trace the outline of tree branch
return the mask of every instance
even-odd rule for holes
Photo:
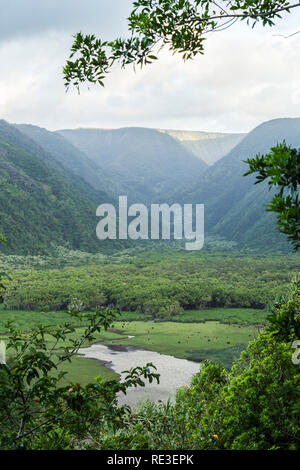
[[[298,3],[284,7],[279,8],[275,10],[270,9],[270,11],[265,13],[250,14],[240,13],[231,13],[209,16],[205,18],[196,17],[190,20],[180,22],[178,25],[182,25],[192,23],[201,23],[221,19],[235,19],[233,18],[240,19],[254,19],[265,18],[269,16],[270,14],[275,15],[285,11],[288,12],[292,9],[300,7],[300,1]]]

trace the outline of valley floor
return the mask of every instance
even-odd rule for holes
[[[290,283],[299,270],[300,260],[299,255],[264,255],[234,252],[209,252],[204,250],[196,253],[166,250],[135,253],[129,250],[112,256],[89,255],[79,252],[64,252],[55,258],[6,256],[2,258],[0,268],[10,274],[13,279],[6,282],[5,304],[0,311],[0,335],[5,335],[5,322],[11,321],[22,330],[29,330],[40,324],[56,327],[69,320],[66,315],[66,307],[75,298],[82,302],[86,311],[94,309],[98,305],[105,307],[115,305],[122,311],[120,317],[108,331],[97,335],[95,341],[108,345],[131,346],[201,363],[205,359],[220,360],[228,368],[250,341],[256,337],[269,313],[268,305],[289,289]],[[64,364],[63,369],[68,373],[66,381],[86,384],[101,374],[105,378],[117,377],[116,373],[99,361],[78,357],[69,364]],[[75,322],[76,330],[72,337],[79,337],[84,327]]]
[[[218,309],[210,309],[187,311],[183,314],[172,317],[171,321],[155,321],[148,315],[131,312],[121,312],[120,320],[115,322],[108,331],[98,334],[94,342],[100,342],[109,346],[130,346],[140,349],[144,349],[179,358],[200,362],[206,359],[219,360],[228,368],[250,341],[257,336],[267,314],[265,310],[220,308]],[[33,328],[40,324],[57,326],[70,319],[64,311],[46,312],[2,310],[0,314],[0,334],[5,337],[5,323],[12,320],[15,326],[25,331]],[[99,361],[78,357],[73,359],[71,363],[64,363],[60,370],[68,372],[66,382],[78,382],[86,384],[94,380],[97,375],[108,379],[117,377],[116,373]],[[77,325],[76,331],[71,338],[79,337],[83,331],[83,326]],[[85,343],[85,347],[90,345]]]

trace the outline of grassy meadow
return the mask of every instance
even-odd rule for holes
[[[146,349],[180,358],[190,359],[199,362],[205,359],[223,360],[225,366],[229,367],[232,362],[246,346],[248,342],[256,337],[267,313],[261,310],[257,311],[253,309],[230,309],[221,308],[193,311],[187,311],[180,315],[172,317],[170,321],[154,321],[151,316],[135,312],[121,312],[120,321],[115,321],[110,329],[96,335],[95,342],[101,342],[107,345],[114,345],[133,346],[137,348]],[[64,311],[45,312],[0,310],[0,335],[5,338],[5,325],[7,321],[13,321],[15,326],[24,331],[28,331],[40,324],[47,325],[54,327],[72,319]],[[114,372],[99,361],[79,357],[73,359],[71,363],[64,363],[59,369],[67,372],[67,382],[80,382],[84,384],[92,381],[98,376],[109,379],[118,376]],[[70,339],[79,338],[83,331],[84,327],[73,320],[73,325],[77,327]],[[71,346],[71,342],[67,341],[64,345]],[[83,346],[87,347],[89,343],[85,342]],[[49,345],[53,340],[49,338]],[[135,336],[129,339],[128,336]]]

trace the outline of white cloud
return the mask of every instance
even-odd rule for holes
[[[47,0],[48,21],[44,18],[43,27],[35,25],[43,11],[39,1],[39,16],[31,18],[31,30],[24,24],[15,36],[11,35],[0,43],[0,117],[12,122],[28,122],[52,129],[71,127],[106,127],[139,126],[216,131],[247,131],[264,121],[278,117],[298,117],[300,100],[300,62],[298,57],[300,34],[287,39],[275,36],[276,32],[292,33],[296,31],[300,16],[298,12],[273,30],[260,28],[252,31],[243,25],[209,36],[206,45],[206,54],[197,58],[191,62],[183,63],[179,57],[163,52],[160,61],[134,74],[133,69],[121,70],[115,68],[108,78],[104,89],[98,87],[82,91],[79,97],[75,90],[65,93],[61,71],[72,41],[71,36],[74,27],[81,29],[79,3],[75,0],[73,12],[64,8],[59,20],[55,16],[57,1],[51,11]],[[96,2],[89,0],[81,21],[86,30],[94,30],[93,8],[98,8],[103,26],[102,33],[107,35],[110,28],[112,37],[118,36],[118,26],[122,31],[126,8],[119,10],[107,6],[109,2]],[[101,6],[106,6],[105,14],[101,15]],[[18,18],[18,25],[22,24],[22,18]],[[30,6],[38,3],[30,0]]]

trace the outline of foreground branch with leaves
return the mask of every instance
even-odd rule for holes
[[[63,70],[66,88],[73,85],[79,90],[80,85],[85,82],[104,86],[104,80],[114,64],[119,63],[122,68],[128,65],[137,65],[142,67],[156,60],[161,49],[166,46],[172,53],[180,53],[184,60],[189,60],[199,54],[203,54],[205,41],[208,33],[221,31],[230,27],[237,21],[244,21],[253,28],[256,24],[260,23],[264,26],[273,26],[276,19],[280,19],[282,14],[290,12],[296,8],[300,7],[300,2],[291,2],[284,0],[236,0],[232,1],[224,0],[217,2],[209,0],[138,0],[133,2],[133,9],[128,19],[128,28],[130,37],[125,39],[118,38],[111,41],[104,41],[94,35],[85,35],[78,32],[74,37],[74,41],[69,59]]]
[[[145,385],[145,380],[159,382],[159,376],[155,371],[155,367],[150,363],[143,367],[137,367],[128,371],[124,381],[112,380],[106,381],[98,377],[95,381],[84,387],[77,383],[61,387],[60,381],[67,375],[57,370],[62,363],[72,360],[82,346],[95,340],[95,334],[107,329],[119,314],[116,309],[97,310],[91,313],[83,313],[74,306],[68,312],[74,323],[66,323],[56,329],[46,326],[38,326],[29,333],[17,330],[11,321],[7,326],[6,340],[7,358],[0,365],[0,448],[5,449],[21,448],[26,449],[67,449],[76,447],[76,443],[87,438],[95,425],[99,429],[108,423],[112,429],[126,418],[129,410],[127,406],[118,407],[117,396],[119,392],[126,394],[127,388]],[[79,338],[71,338],[75,330],[74,319],[87,326]]]
[[[277,214],[277,229],[282,233],[286,234],[291,242],[296,252],[300,247],[300,206],[299,201],[300,171],[300,149],[293,149],[284,142],[272,148],[269,154],[261,156],[261,155],[245,160],[249,165],[249,170],[244,176],[255,173],[257,173],[255,185],[267,180],[269,188],[279,189],[267,207],[267,211],[273,212]]]

